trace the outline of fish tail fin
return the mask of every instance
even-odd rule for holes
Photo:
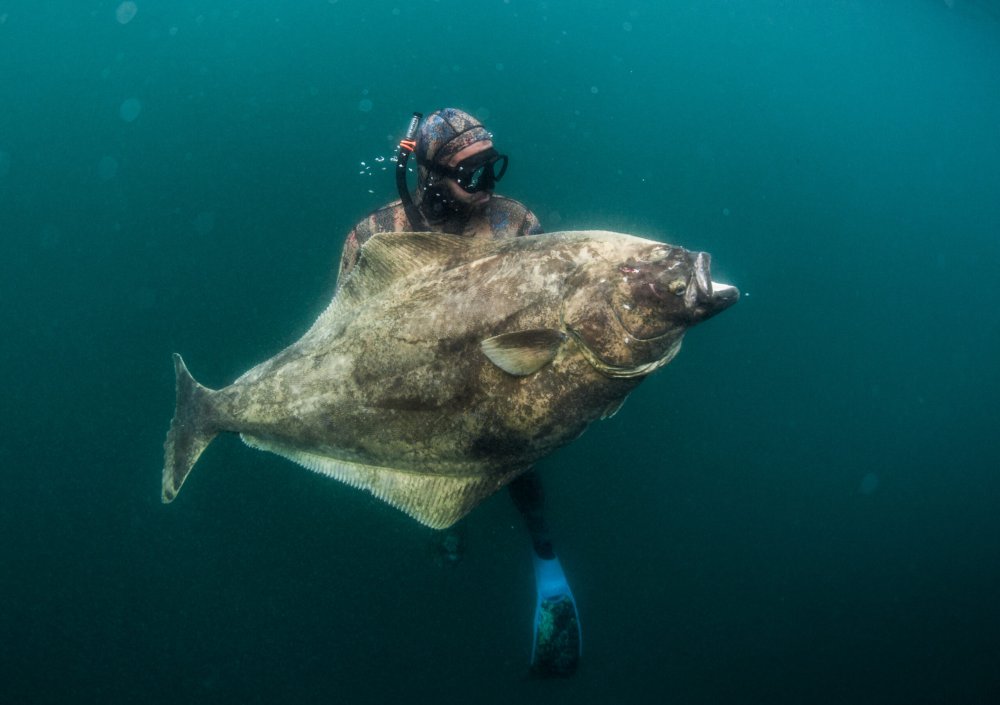
[[[162,480],[162,501],[167,504],[174,499],[183,483],[201,454],[208,445],[221,430],[216,423],[211,397],[213,391],[201,385],[191,376],[180,355],[175,353],[173,357],[176,376],[176,409],[164,444],[165,458]]]

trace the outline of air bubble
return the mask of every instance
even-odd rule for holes
[[[137,99],[133,98],[129,98],[121,104],[119,112],[121,119],[130,123],[134,121],[139,115],[142,109],[141,102]]]
[[[124,25],[130,22],[137,14],[137,7],[136,3],[128,0],[119,5],[116,10],[116,19],[120,24]]]
[[[874,473],[867,473],[862,479],[859,488],[859,492],[864,495],[870,495],[876,491],[880,483],[880,480],[878,475]]]

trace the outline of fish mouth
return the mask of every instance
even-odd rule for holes
[[[735,286],[713,280],[711,274],[711,257],[709,253],[685,251],[683,258],[660,258],[666,260],[660,272],[642,283],[643,289],[635,292],[638,297],[652,298],[666,305],[669,310],[674,311],[673,320],[688,326],[696,324],[711,317],[735,304],[740,299],[740,292]],[[616,310],[615,314],[623,328],[638,340],[659,338],[661,334],[647,337],[636,335],[625,323],[620,314]],[[641,271],[627,263],[620,270],[628,276]]]
[[[717,307],[716,313],[736,303],[740,297],[740,293],[737,287],[727,284],[716,282],[712,282],[712,304]]]
[[[691,281],[685,293],[685,304],[695,321],[701,321],[711,317],[730,307],[739,300],[740,293],[736,286],[713,281],[711,277],[711,256],[704,252],[698,252],[694,260]]]

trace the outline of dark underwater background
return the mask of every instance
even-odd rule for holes
[[[0,703],[466,703],[1000,703],[1000,484],[997,440],[1000,332],[1000,13],[992,3],[962,1],[485,1],[113,2],[0,0],[0,458]],[[467,519],[465,560],[449,569],[435,561],[431,531],[368,496],[224,437],[212,444],[173,505],[160,504],[162,444],[175,403],[171,352],[181,352],[198,381],[217,388],[298,338],[329,300],[344,234],[367,212],[396,196],[387,163],[411,113],[461,106],[483,119],[512,164],[499,190],[535,209],[547,230],[607,227],[712,252],[715,278],[738,284],[745,296],[735,308],[690,332],[678,358],[639,387],[621,412],[541,464],[556,545],[581,610],[585,654],[573,679],[544,682],[527,678],[534,590],[527,536],[505,492],[487,501]]]

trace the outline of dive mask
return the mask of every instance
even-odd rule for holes
[[[431,168],[441,175],[453,179],[466,193],[475,193],[494,189],[495,182],[502,179],[508,165],[508,157],[498,153],[493,147],[469,157],[453,167],[435,164]]]

